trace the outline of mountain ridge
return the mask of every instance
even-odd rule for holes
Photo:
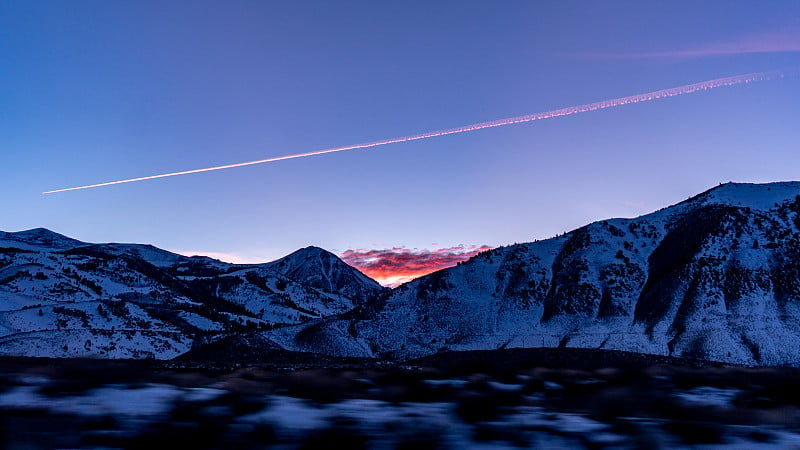
[[[800,232],[800,181],[762,184],[730,183],[720,185],[680,202],[639,217],[600,220],[553,238],[491,249],[454,266],[387,290],[322,248],[308,246],[274,262],[246,265],[229,264],[206,257],[185,257],[144,244],[86,244],[42,228],[0,235],[0,355],[130,358],[154,357],[164,360],[222,340],[237,348],[250,345],[337,356],[403,360],[448,351],[562,347],[611,350],[750,365],[800,365]]]
[[[299,340],[286,330],[275,330],[271,335],[288,349],[311,351],[326,342],[355,341],[338,347],[369,350],[360,355],[400,359],[422,356],[445,350],[485,350],[521,347],[561,347],[600,348],[755,365],[800,364],[800,329],[795,321],[800,303],[800,182],[784,182],[771,184],[725,184],[639,218],[602,220],[550,239],[504,247],[484,252],[457,266],[411,281],[382,296],[355,318],[344,320],[326,319],[298,328]]]
[[[144,244],[96,244],[77,241],[44,228],[0,234],[0,355],[57,357],[154,358],[167,359],[186,352],[193,345],[229,334],[287,325],[351,310],[373,291],[381,291],[379,285],[343,263],[336,264],[338,275],[349,281],[348,285],[317,286],[305,279],[291,278],[281,272],[282,267],[268,264],[252,265],[231,264],[205,257],[187,257]],[[318,248],[314,254],[334,265],[338,257]],[[306,262],[300,260],[292,268],[302,271]],[[305,272],[313,275],[313,266]]]

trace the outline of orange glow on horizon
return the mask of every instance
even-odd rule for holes
[[[465,261],[483,251],[490,250],[490,246],[461,246],[431,250],[408,249],[403,247],[387,249],[366,250],[360,249],[346,251],[341,256],[344,261],[384,286],[394,287],[439,270],[455,266],[460,262]]]

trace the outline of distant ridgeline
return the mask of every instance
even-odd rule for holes
[[[123,244],[86,244],[44,229],[36,229],[17,233],[0,233],[0,355],[51,357],[148,358],[169,359],[186,352],[194,345],[229,334],[265,330],[349,311],[384,290],[380,285],[339,260],[335,255],[314,247],[305,248],[274,262],[256,265],[234,265],[203,257],[185,257],[147,245]]]
[[[444,351],[547,347],[595,348],[755,365],[800,365],[800,182],[763,184],[725,184],[670,207],[635,219],[613,219],[597,222],[551,239],[487,251],[463,263],[387,291],[327,251],[309,246],[277,261],[258,265],[234,265],[203,257],[183,257],[147,245],[83,243],[43,229],[0,234],[0,355],[167,359],[187,353],[200,355],[207,346],[232,359],[266,349],[388,359],[407,359]],[[228,345],[237,351],[218,351]]]

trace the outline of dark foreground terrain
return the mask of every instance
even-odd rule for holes
[[[286,355],[258,365],[228,366],[201,364],[192,361],[156,362],[19,359],[0,359],[0,440],[5,448],[252,448],[310,449],[319,448],[373,449],[550,448],[666,448],[679,447],[800,448],[800,369],[711,366],[690,361],[612,352],[548,349],[520,351],[449,353],[401,364],[388,364],[367,360],[336,360],[310,355]]]

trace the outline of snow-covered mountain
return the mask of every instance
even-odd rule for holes
[[[355,270],[333,254],[320,248],[311,246],[299,250],[285,257],[263,265],[291,279],[305,285],[328,292],[337,292],[362,304],[383,289],[377,282],[366,276],[359,271]]]
[[[0,233],[0,355],[52,356],[57,357],[84,356],[119,358],[170,358],[188,351],[196,341],[235,332],[267,329],[349,311],[384,288],[329,253],[317,248],[304,249],[274,263],[255,265],[233,265],[205,257],[185,257],[147,245],[129,244],[87,244],[42,228],[14,233]]]
[[[493,349],[519,347],[578,347],[611,349],[763,365],[781,364],[800,365],[800,181],[768,184],[724,184],[678,204],[638,218],[603,220],[548,240],[510,246],[484,252],[459,265],[407,283],[361,307],[358,314],[343,318],[325,318],[304,325],[268,331],[264,335],[288,349],[344,355],[401,358],[430,354],[443,350]]]
[[[205,257],[184,257],[145,244],[87,244],[44,229],[0,234],[0,355],[170,358],[209,342],[225,342],[341,356],[366,356],[395,359],[431,354],[439,351],[525,347],[572,347],[609,349],[764,365],[783,364],[800,365],[800,182],[722,185],[675,205],[638,218],[603,220],[551,239],[486,251],[457,266],[387,290],[324,250],[310,246],[274,262],[257,265],[233,265]]]
[[[0,231],[0,246],[18,248],[28,250],[66,250],[77,247],[89,245],[85,243],[62,235],[43,228],[36,228],[34,229],[11,233]]]

